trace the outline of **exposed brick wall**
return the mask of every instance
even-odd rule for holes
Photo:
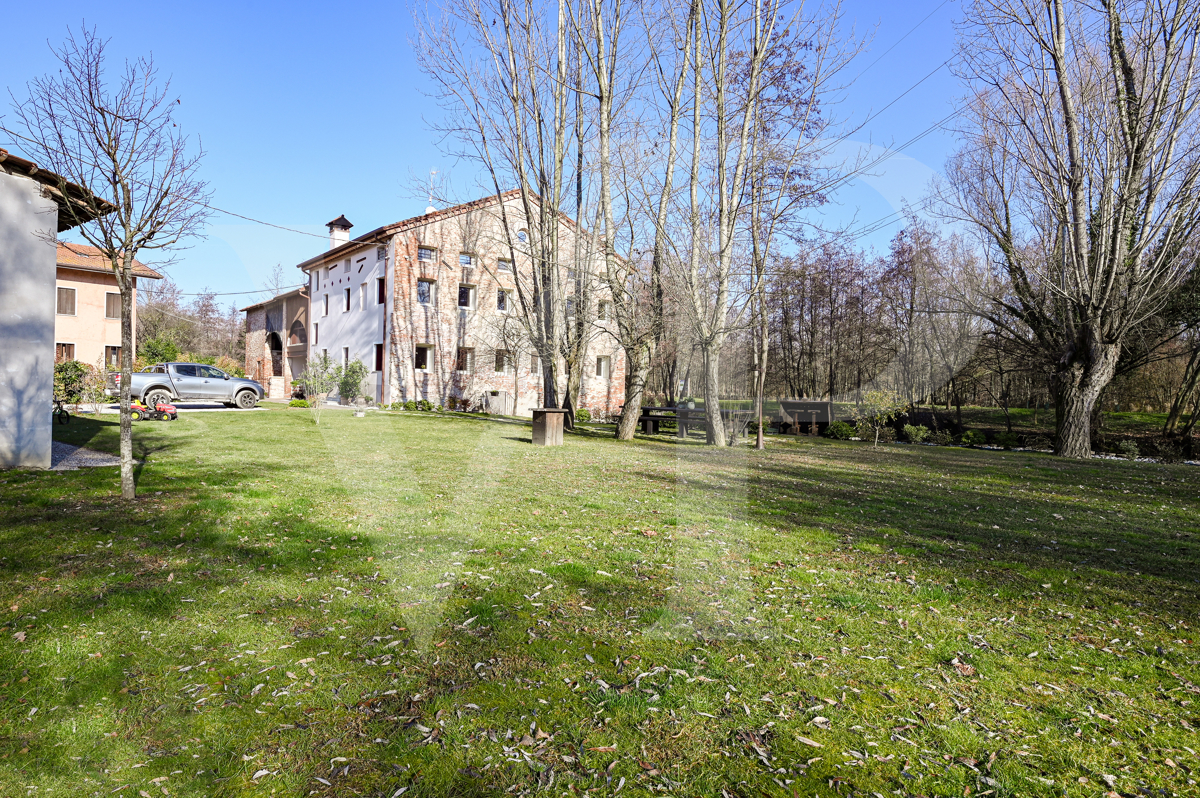
[[[244,371],[249,378],[258,379],[260,375],[260,367],[269,372],[270,364],[266,344],[266,308],[261,306],[247,311],[246,322],[245,353]]]
[[[532,371],[534,352],[519,323],[513,273],[498,270],[498,260],[507,257],[495,214],[485,209],[434,222],[393,237],[392,330],[389,346],[391,384],[389,393],[393,401],[425,400],[446,406],[451,399],[496,412],[524,414],[543,403],[541,370]],[[624,357],[611,336],[600,334],[591,342],[585,356],[580,405],[602,413],[615,413],[624,400]],[[418,302],[418,280],[434,281],[434,300],[429,306]],[[458,306],[460,284],[474,287],[474,307],[464,310]],[[433,347],[426,371],[415,370],[417,346]],[[612,360],[608,378],[595,377],[595,358],[606,355]],[[472,349],[473,355],[469,371],[456,371],[459,348]],[[497,291],[509,290],[509,315],[497,310]],[[506,371],[496,373],[497,350],[511,353]],[[436,250],[433,261],[421,261],[418,256],[420,246]],[[466,252],[476,257],[472,267],[460,266],[459,255]],[[529,268],[519,262],[516,269]]]

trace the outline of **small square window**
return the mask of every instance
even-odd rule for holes
[[[64,343],[56,343],[56,362],[62,362],[74,360],[74,356],[75,348],[74,344]]]
[[[121,315],[121,294],[113,292],[106,292],[105,298],[106,300],[106,310],[105,317],[108,319],[119,319]]]
[[[426,261],[430,262],[435,260],[436,254],[436,250],[428,247],[418,247],[418,261]]]
[[[416,370],[423,371],[428,370],[431,359],[431,351],[432,347],[426,346],[417,346],[415,352],[415,361],[414,366]]]
[[[378,246],[376,249],[376,258],[377,262],[381,261],[385,261],[387,258],[387,246]]]
[[[76,307],[76,289],[72,288],[59,287],[57,290],[57,309],[56,311],[58,315],[75,315]]]
[[[469,372],[473,370],[473,358],[474,350],[470,348],[460,348],[457,350],[456,365],[456,370],[460,372]]]
[[[420,304],[433,304],[434,282],[429,280],[418,280],[417,285],[417,299]]]
[[[460,253],[459,258],[459,262],[460,266],[469,267],[473,267],[475,260],[473,255],[468,253]]]
[[[473,286],[465,285],[459,285],[458,307],[462,309],[470,309],[474,307],[474,294],[475,290]]]
[[[502,290],[497,290],[497,310],[505,314],[508,310],[508,296],[506,291]]]
[[[504,272],[512,272],[512,261],[505,259],[501,259],[497,261],[497,270]]]

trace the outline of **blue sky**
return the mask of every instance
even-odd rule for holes
[[[123,2],[106,4],[57,0],[42,13],[23,15],[0,49],[0,84],[21,98],[27,80],[56,68],[47,42],[60,43],[68,29],[85,21],[111,40],[110,54],[121,57],[151,53],[182,101],[179,120],[187,132],[202,139],[207,154],[202,168],[219,208],[317,234],[313,237],[277,230],[219,214],[212,219],[207,238],[183,252],[167,272],[184,291],[242,292],[262,288],[276,262],[288,269],[325,248],[325,223],[343,213],[355,224],[354,234],[422,212],[426,200],[411,195],[412,180],[434,168],[453,174],[456,182],[471,182],[471,164],[454,163],[441,154],[427,124],[440,111],[422,92],[424,81],[409,52],[410,14],[407,3],[201,3]],[[952,55],[958,3],[933,0],[905,3],[845,0],[846,22],[874,38],[853,74],[896,45],[862,75],[836,110],[840,118],[861,122],[905,92]],[[905,200],[917,202],[953,147],[953,138],[938,130],[840,190],[826,209],[827,223],[870,222],[894,212]],[[866,145],[878,154],[913,137],[952,111],[963,89],[944,67],[878,116],[841,147],[847,158]],[[883,251],[899,226],[894,224],[858,242]],[[249,304],[263,294],[222,296],[223,303]],[[897,46],[896,42],[932,11],[932,15]]]

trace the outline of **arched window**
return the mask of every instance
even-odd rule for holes
[[[289,336],[288,345],[307,344],[306,329],[300,320],[295,320],[291,326]]]
[[[279,335],[275,332],[270,332],[267,337],[267,348],[273,352],[282,350],[282,342]]]

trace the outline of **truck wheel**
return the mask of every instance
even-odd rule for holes
[[[170,401],[170,395],[164,391],[156,389],[151,391],[145,398],[145,403],[151,410],[156,409],[158,404],[168,404]]]
[[[235,400],[238,407],[242,409],[251,409],[257,404],[258,398],[254,391],[246,390],[236,394]]]

